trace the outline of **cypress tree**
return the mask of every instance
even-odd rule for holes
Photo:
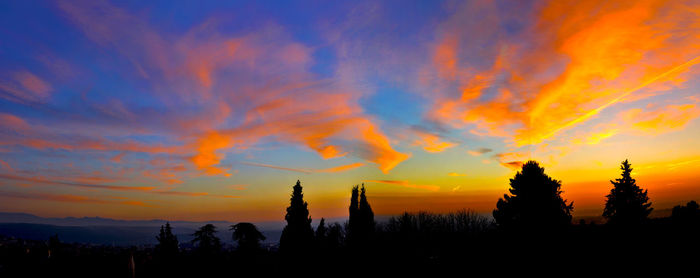
[[[361,228],[364,239],[370,237],[374,232],[375,227],[376,223],[374,219],[374,214],[366,196],[366,192],[364,184],[362,184],[360,196],[359,208],[359,212],[361,221]]]
[[[366,195],[366,190],[363,183],[361,190],[358,185],[353,187],[351,193],[351,203],[349,209],[348,234],[348,240],[350,245],[362,245],[367,244],[367,241],[372,237],[376,224],[374,220],[374,214],[368,201]]]
[[[284,252],[296,253],[303,252],[313,245],[313,234],[314,232],[311,226],[312,219],[309,216],[308,205],[303,199],[302,187],[300,181],[297,181],[296,185],[293,186],[293,192],[290,199],[290,206],[287,208],[285,218],[287,224],[283,230],[280,240],[280,250]]]
[[[161,256],[165,257],[169,257],[173,256],[177,254],[179,249],[179,243],[177,237],[172,233],[172,229],[168,221],[166,224],[160,228],[160,232],[158,236],[156,236],[158,243],[156,246],[156,252]]]
[[[607,198],[603,216],[608,219],[608,223],[614,225],[635,225],[640,224],[647,220],[649,215],[653,209],[647,195],[647,190],[643,190],[636,185],[636,180],[631,177],[632,168],[627,159],[621,163],[620,169],[622,170],[621,178],[615,179],[615,181],[610,181],[614,186],[606,197]]]
[[[360,218],[359,205],[359,190],[358,186],[354,186],[351,191],[351,199],[350,201],[349,212],[348,229],[349,237],[353,237],[351,235],[358,232],[356,231],[359,227],[360,223],[358,222]]]

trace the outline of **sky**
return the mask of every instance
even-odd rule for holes
[[[537,160],[554,179],[562,180],[563,197],[574,202],[574,217],[599,216],[622,160],[630,159],[638,185],[646,189],[657,212],[700,197],[700,90],[700,1],[171,1],[26,1],[0,1],[0,211],[33,213],[45,217],[94,216],[128,219],[282,221],[294,182],[301,180],[312,219],[346,217],[351,186],[364,183],[376,215],[388,215],[420,210],[442,212],[467,209],[490,214],[523,160]]]

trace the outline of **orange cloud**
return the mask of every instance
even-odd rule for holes
[[[696,104],[685,104],[683,105],[669,105],[662,108],[646,112],[641,109],[632,109],[622,113],[622,118],[629,124],[631,124],[633,130],[649,134],[659,134],[682,129],[687,123],[696,118],[700,117],[700,108],[698,108]]]
[[[381,183],[385,184],[398,185],[403,187],[421,189],[431,191],[437,191],[441,188],[440,187],[435,185],[429,185],[413,184],[407,181],[387,180],[366,180],[363,182],[374,183]]]
[[[229,148],[233,146],[231,139],[221,135],[216,132],[211,132],[198,140],[197,145],[198,154],[190,158],[193,164],[200,169],[204,170],[206,174],[213,175],[222,174],[229,175],[226,170],[215,166],[219,163],[223,155],[216,153],[218,150]]]
[[[5,161],[1,160],[0,161],[0,166],[1,166],[0,168],[3,168],[11,172],[15,171],[14,170],[10,165],[10,164]]]
[[[248,185],[241,185],[235,184],[237,185],[229,185],[226,187],[232,189],[237,190],[243,190],[247,189]]]
[[[700,62],[700,35],[697,20],[699,4],[691,1],[634,1],[624,2],[594,1],[574,2],[550,1],[537,10],[538,22],[526,29],[528,33],[514,38],[512,42],[506,38],[493,43],[503,45],[504,50],[493,55],[490,66],[469,64],[469,60],[453,58],[468,54],[472,49],[460,46],[467,40],[486,40],[491,35],[477,32],[467,35],[452,26],[454,20],[448,20],[443,43],[435,47],[432,68],[438,73],[437,80],[427,84],[456,83],[462,94],[455,97],[456,89],[438,96],[431,117],[458,126],[473,125],[475,134],[506,137],[517,146],[540,143],[592,119],[602,111],[622,101],[632,101],[635,94],[651,97],[650,91],[667,90],[680,86],[687,80],[692,68]],[[473,72],[470,77],[446,78],[444,72]],[[484,97],[485,89],[490,89],[491,96]]]
[[[252,166],[269,168],[274,169],[289,171],[298,172],[307,174],[314,173],[331,173],[342,172],[363,166],[366,164],[360,162],[356,163],[323,169],[307,169],[293,168],[266,164],[250,162],[241,162],[241,164]]]
[[[501,165],[512,170],[517,170],[521,169],[527,154],[516,152],[510,152],[506,153],[497,153],[492,156],[497,159],[500,164]]]
[[[435,153],[442,152],[457,145],[454,143],[441,141],[439,136],[430,133],[419,131],[415,131],[420,138],[414,142],[414,145],[422,146],[424,150],[431,153]]]
[[[250,33],[236,36],[218,33],[216,18],[210,19],[179,36],[164,37],[151,27],[148,22],[125,10],[105,2],[88,1],[83,3],[61,3],[59,7],[73,23],[81,29],[87,37],[104,47],[115,50],[133,64],[136,73],[167,89],[158,92],[169,102],[185,101],[197,105],[203,112],[194,119],[177,121],[172,128],[187,141],[184,147],[168,151],[191,154],[190,162],[206,175],[231,175],[219,165],[231,148],[244,149],[264,140],[274,140],[308,147],[325,160],[352,154],[376,165],[385,173],[410,156],[396,151],[391,145],[388,138],[364,111],[357,101],[361,93],[342,84],[321,79],[309,70],[313,49],[294,41],[292,36],[281,27],[272,25]],[[45,140],[32,142],[35,147],[67,147],[58,143],[53,145]]]
[[[116,163],[122,162],[121,161],[121,159],[127,154],[125,153],[121,153],[114,156],[115,157],[110,158],[110,160]]]
[[[468,176],[465,174],[458,173],[452,172],[447,174],[449,175],[447,176],[457,177]]]
[[[206,192],[193,192],[173,191],[154,191],[151,193],[154,193],[164,195],[184,196],[191,197],[207,196],[210,194]]]
[[[619,133],[620,133],[620,129],[616,128],[609,128],[602,131],[597,132],[593,132],[579,137],[572,140],[573,143],[578,144],[585,144],[594,145],[599,143],[603,140],[611,137]]]
[[[344,165],[339,166],[325,169],[320,169],[315,171],[315,172],[328,173],[332,173],[348,171],[349,170],[364,166],[365,164],[360,162],[356,162],[358,163],[355,163]]]
[[[20,103],[37,102],[44,102],[50,95],[50,93],[53,89],[48,83],[35,75],[27,71],[20,71],[10,75],[14,78],[11,80],[0,80],[0,97],[4,98],[8,100]]]

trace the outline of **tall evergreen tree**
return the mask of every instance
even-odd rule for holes
[[[211,224],[206,224],[196,231],[193,235],[194,237],[191,243],[196,246],[198,253],[206,255],[210,255],[218,253],[221,249],[221,245],[220,240],[215,234],[217,232],[215,226]]]
[[[360,195],[359,210],[360,217],[361,221],[361,227],[363,235],[367,237],[371,236],[374,232],[376,225],[374,218],[374,214],[366,196],[366,190],[364,184],[362,184]]]
[[[360,189],[358,185],[353,187],[351,193],[351,204],[349,208],[348,233],[349,245],[359,245],[366,244],[368,239],[372,238],[376,224],[374,220],[374,214],[368,201],[366,195],[366,190],[363,184]]]
[[[160,232],[158,236],[156,236],[158,243],[156,246],[156,253],[161,256],[168,257],[172,256],[177,254],[179,249],[179,243],[177,237],[172,233],[172,229],[168,221],[166,224],[160,228]]]
[[[515,177],[510,180],[510,195],[506,194],[497,203],[497,208],[492,212],[498,226],[502,228],[521,228],[540,229],[562,227],[568,226],[571,222],[572,217],[571,212],[573,209],[573,202],[568,204],[561,196],[561,182],[550,177],[544,173],[544,168],[540,167],[536,161],[528,161],[522,165],[522,170],[516,173]]]
[[[631,177],[632,168],[627,159],[621,163],[622,176],[614,181],[610,181],[614,186],[608,194],[603,216],[608,219],[608,223],[615,225],[637,225],[647,220],[649,215],[653,209],[647,195],[647,190],[643,190],[636,185],[636,180]]]
[[[311,226],[312,219],[309,216],[308,205],[303,199],[302,187],[300,181],[297,181],[296,185],[293,186],[293,192],[290,201],[290,206],[287,208],[285,218],[287,224],[283,230],[280,240],[280,251],[287,252],[298,253],[307,250],[313,243],[313,234],[314,232]]]
[[[252,252],[256,251],[260,249],[260,242],[267,238],[259,231],[255,225],[251,223],[242,222],[231,226],[233,240],[238,243],[238,250],[244,252]]]
[[[352,234],[360,224],[358,222],[360,218],[359,205],[359,186],[354,186],[351,191],[351,197],[349,209],[349,217],[347,225],[348,227],[348,234]]]

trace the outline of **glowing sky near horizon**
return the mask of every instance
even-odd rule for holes
[[[26,212],[46,216],[97,216],[130,219],[166,218],[170,219],[252,221],[282,220],[293,184],[300,178],[313,219],[346,217],[351,186],[365,182],[375,214],[389,214],[421,210],[440,212],[469,208],[488,214],[523,160],[539,160],[549,175],[562,181],[565,198],[574,202],[574,216],[601,215],[605,197],[623,159],[630,159],[639,185],[647,189],[657,211],[700,197],[700,64],[700,1],[202,1],[2,1],[0,9],[0,211]]]

